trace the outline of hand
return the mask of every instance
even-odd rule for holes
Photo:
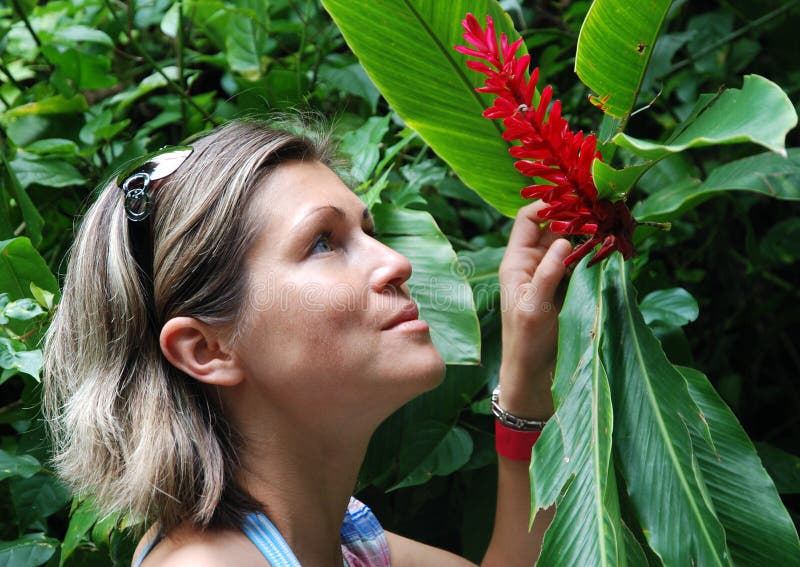
[[[501,406],[512,414],[533,419],[549,417],[553,411],[550,389],[556,356],[559,302],[556,297],[558,286],[566,271],[563,261],[571,251],[571,244],[564,239],[559,239],[548,229],[540,229],[538,213],[546,204],[539,201],[519,209],[499,271],[499,281],[501,288],[502,328],[502,360],[500,372],[501,395],[499,401]]]

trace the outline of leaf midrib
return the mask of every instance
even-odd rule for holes
[[[428,24],[415,8],[409,0],[402,0],[403,3],[436,45],[454,70],[462,82],[466,87],[472,98],[478,106],[481,114],[485,108],[484,104],[478,94],[474,90],[473,86],[469,81],[460,65],[456,63],[449,51],[442,43]],[[490,120],[491,123],[502,139],[503,130],[495,120]],[[509,142],[503,142],[508,146],[510,146]]]
[[[597,384],[600,378],[599,373],[600,356],[599,351],[603,328],[602,324],[604,307],[602,288],[602,283],[605,267],[604,263],[598,271],[599,291],[594,327],[599,331],[593,342],[592,394],[593,438],[592,449],[594,474],[595,510],[597,521],[602,564],[607,565],[608,552],[606,542],[603,502],[603,492],[600,486],[601,473],[600,469],[599,432],[598,406],[599,402]]]

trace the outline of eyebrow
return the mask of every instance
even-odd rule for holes
[[[293,234],[306,224],[311,217],[330,211],[336,214],[340,219],[344,219],[347,215],[343,209],[337,206],[328,204],[314,208],[297,223],[290,229],[290,234]],[[362,220],[367,220],[374,224],[374,222],[367,206],[365,206],[361,215]]]

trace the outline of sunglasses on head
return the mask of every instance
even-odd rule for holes
[[[193,151],[191,146],[170,146],[146,155],[129,164],[121,171],[116,180],[118,188],[124,193],[126,215],[130,221],[137,222],[144,220],[149,216],[152,202],[149,189],[152,182],[168,177],[180,167]]]
[[[122,191],[124,198],[124,207],[128,221],[128,232],[132,255],[136,262],[148,310],[149,322],[154,333],[158,333],[156,322],[154,299],[153,268],[153,248],[150,222],[141,222],[149,218],[152,208],[151,188],[153,182],[167,178],[181,166],[193,151],[191,146],[170,146],[146,155],[127,164],[116,177],[116,187]]]

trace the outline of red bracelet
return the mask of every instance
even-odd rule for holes
[[[517,461],[530,461],[531,457],[532,447],[541,435],[541,431],[522,431],[510,428],[501,423],[499,420],[495,420],[495,444],[498,455]]]

